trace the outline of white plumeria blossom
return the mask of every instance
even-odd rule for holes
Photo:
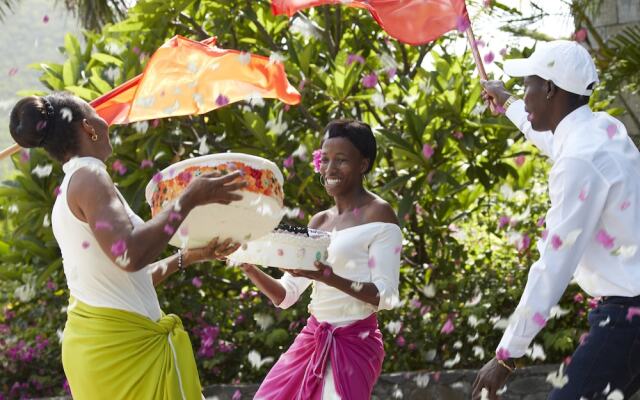
[[[624,400],[624,395],[621,391],[616,389],[607,396],[607,400]]]
[[[50,176],[51,173],[53,168],[52,164],[48,164],[44,165],[38,165],[30,172],[40,178],[44,178]]]
[[[269,120],[266,124],[265,126],[273,132],[278,136],[279,136],[283,133],[288,129],[288,125],[286,121],[282,121],[282,115],[281,112],[278,116],[277,120]]]
[[[426,360],[430,362],[434,360],[436,358],[437,354],[437,350],[433,349],[431,349],[427,351],[426,356]]]
[[[254,315],[254,319],[258,325],[262,330],[266,330],[267,329],[274,323],[274,319],[271,315],[263,314],[258,313]]]
[[[550,319],[554,318],[557,319],[569,313],[571,311],[568,309],[562,309],[559,305],[555,305],[557,306],[554,306],[550,309],[549,318]]]
[[[610,318],[611,317],[607,316],[607,319],[603,321],[600,321],[598,325],[600,326],[598,327],[603,327],[609,324],[610,322]]]
[[[398,320],[394,321],[391,321],[387,323],[387,329],[392,335],[396,335],[399,333],[402,326],[402,322]]]
[[[422,289],[423,294],[428,298],[432,298],[435,297],[436,292],[435,285],[432,283],[429,284],[424,286]]]
[[[270,54],[269,61],[269,62],[273,64],[282,63],[285,61],[286,61],[286,57],[280,53],[278,52],[273,52]]]
[[[254,369],[260,369],[263,365],[272,363],[275,359],[272,357],[268,357],[262,358],[260,354],[257,351],[253,350],[249,352],[248,356],[248,360]]]
[[[561,364],[558,371],[548,374],[546,381],[550,383],[554,388],[559,389],[565,386],[568,382],[568,377],[564,374],[563,370],[564,368],[564,364]]]
[[[124,269],[125,268],[130,264],[130,260],[127,255],[127,251],[125,251],[122,255],[118,256],[115,260],[115,263],[119,266]]]
[[[295,18],[290,27],[290,31],[294,33],[298,33],[302,35],[306,39],[316,38],[320,38],[321,36],[319,29],[314,26],[306,17],[302,17]]]
[[[27,302],[34,298],[36,294],[35,285],[35,279],[29,280],[26,284],[22,285],[15,289],[14,296],[18,298],[22,302]]]
[[[450,369],[459,363],[461,359],[460,353],[456,353],[456,355],[453,359],[445,361],[444,364],[443,364],[445,368]]]
[[[539,359],[543,361],[546,360],[546,355],[543,348],[540,344],[533,344],[533,346],[527,350],[526,355],[532,360],[534,360]]]
[[[637,250],[637,246],[633,245],[629,246],[621,246],[618,248],[616,253],[624,260],[630,259],[631,258],[636,254]]]
[[[148,130],[149,126],[149,125],[148,121],[140,121],[133,124],[134,130],[138,133],[144,133]]]
[[[308,151],[306,147],[302,144],[300,144],[298,148],[292,153],[292,156],[296,157],[305,162],[308,158]]]
[[[17,214],[19,212],[19,208],[17,204],[11,204],[8,209],[8,212],[11,214]]]
[[[377,109],[382,109],[386,106],[386,102],[384,96],[381,92],[377,91],[371,97],[371,99],[374,105]]]
[[[255,91],[251,93],[246,97],[246,101],[252,106],[260,107],[264,107],[266,103],[265,102],[263,97],[259,92]]]
[[[396,385],[392,394],[392,397],[395,399],[399,399],[403,398],[403,394],[400,388]]]
[[[472,348],[475,357],[481,360],[483,360],[485,357],[485,350],[480,346],[477,345]]]
[[[475,306],[479,304],[482,298],[482,292],[478,289],[476,289],[476,292],[473,298],[465,302],[464,306],[467,307],[471,307]]]
[[[483,387],[481,391],[481,400],[489,400],[489,393],[488,389]]]
[[[202,136],[200,139],[200,142],[198,151],[200,155],[205,155],[209,153],[210,151],[210,149],[206,142],[206,136]]]
[[[43,227],[47,228],[51,225],[50,223],[50,219],[49,214],[45,214],[42,225]]]
[[[247,52],[241,52],[238,56],[238,57],[240,64],[244,65],[248,65],[250,63],[251,59],[251,53]]]
[[[423,388],[427,387],[427,386],[430,381],[430,377],[428,373],[424,373],[426,374],[421,374],[416,376],[414,379],[418,388]]]
[[[112,66],[105,70],[105,72],[104,72],[106,77],[113,82],[120,78],[121,73],[119,69],[115,67]]]
[[[574,245],[577,239],[580,235],[582,233],[582,229],[577,229],[570,232],[569,233],[564,240],[559,250],[562,249],[570,247]]]

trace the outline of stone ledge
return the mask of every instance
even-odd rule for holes
[[[438,373],[423,371],[393,373],[381,375],[374,390],[372,400],[391,400],[395,399],[410,400],[465,400],[470,399],[471,389],[477,370],[450,370]],[[507,384],[507,391],[501,396],[501,400],[546,400],[552,386],[546,382],[546,378],[549,373],[557,371],[559,365],[541,365],[521,368],[517,370]],[[258,388],[258,384],[226,385],[212,385],[204,388],[203,393],[207,400],[251,400]],[[628,400],[640,400],[640,393],[638,393]],[[48,400],[66,400],[71,398],[57,397]]]

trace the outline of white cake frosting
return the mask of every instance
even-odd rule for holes
[[[330,243],[330,235],[326,232],[309,229],[309,235],[279,230],[270,233],[258,239],[248,242],[235,252],[229,256],[229,261],[235,264],[246,263],[264,266],[288,269],[316,270],[315,261],[326,263],[328,255],[327,249]]]
[[[284,214],[282,185],[283,177],[278,167],[271,161],[251,155],[238,153],[223,153],[210,155],[184,160],[170,166],[159,173],[146,187],[146,200],[152,208],[153,215],[172,206],[179,214],[179,207],[174,206],[176,199],[194,177],[215,171],[227,173],[237,170],[243,171],[243,178],[250,184],[241,192],[243,199],[227,205],[219,204],[209,204],[194,208],[173,235],[169,243],[178,247],[194,248],[204,246],[217,236],[222,240],[229,238],[235,242],[242,243],[266,235],[278,225]]]

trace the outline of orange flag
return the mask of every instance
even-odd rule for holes
[[[299,104],[301,97],[299,93],[288,81],[283,65],[266,57],[215,47],[215,37],[202,42],[196,42],[180,36],[175,36],[158,49],[151,57],[143,73],[91,102],[95,110],[110,124],[124,124],[137,121],[185,115],[201,114],[234,102],[256,98],[276,98],[287,104]]]
[[[469,19],[464,0],[272,0],[272,10],[275,15],[284,14],[291,16],[300,10],[321,5],[340,4],[358,8],[364,8],[368,10],[382,28],[391,36],[402,42],[414,45],[423,44],[434,40],[450,30],[457,29],[462,32],[466,30],[469,25]]]

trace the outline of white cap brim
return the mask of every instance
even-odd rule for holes
[[[537,75],[535,66],[530,59],[510,59],[504,61],[504,72],[508,75],[512,77],[524,77],[533,75]]]

